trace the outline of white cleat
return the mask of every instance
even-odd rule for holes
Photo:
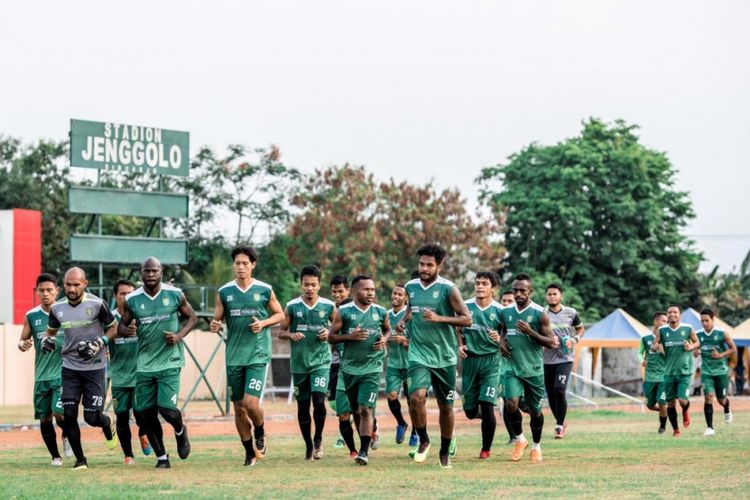
[[[714,429],[709,427],[709,428],[706,429],[703,434],[705,436],[711,436],[715,435],[715,433]]]
[[[730,424],[732,422],[733,418],[731,411],[729,412],[724,414],[724,419],[726,424]]]
[[[51,465],[57,467],[61,467],[63,464],[62,458],[58,457],[52,459]]]
[[[62,442],[63,442],[64,456],[68,458],[72,457],[74,454],[72,448],[68,439],[63,437]]]

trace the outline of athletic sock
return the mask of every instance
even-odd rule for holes
[[[430,442],[426,426],[422,427],[420,427],[416,428],[418,434],[420,439],[420,444],[426,443]]]
[[[313,393],[312,404],[313,402],[313,419],[315,427],[314,440],[318,442],[322,440],[322,436],[325,425],[327,414],[325,406],[324,393]]]
[[[411,432],[411,436],[413,436],[417,435],[417,433],[416,428],[412,427]]]
[[[495,432],[497,425],[494,409],[492,405],[480,403],[480,408],[482,411],[481,421],[482,443],[482,451],[490,451],[494,438]]]
[[[339,429],[342,437],[350,452],[355,452],[357,451],[355,446],[353,429],[351,423],[348,421],[339,421]]]
[[[365,453],[363,454],[367,455],[372,438],[370,435],[363,435],[361,436],[360,437],[360,442],[361,444],[360,449],[360,453]]]
[[[502,414],[502,416],[504,425],[509,437],[509,439],[514,439],[515,437],[510,420],[508,410],[507,412],[504,408]]]
[[[532,415],[530,419],[530,426],[532,433],[532,439],[534,443],[540,443],[541,438],[543,429],[544,421],[544,415],[540,413],[539,415],[535,416]]]
[[[708,428],[713,428],[713,405],[711,404],[704,404],[704,414],[706,422]]]
[[[515,436],[519,436],[523,434],[522,425],[523,418],[520,409],[517,408],[515,412],[510,413],[508,417],[511,425],[511,428]]]
[[[241,440],[242,443],[246,453],[246,459],[249,459],[255,456],[255,454],[253,446],[253,441],[252,437],[247,440]]]
[[[393,400],[388,400],[388,405],[391,412],[395,418],[397,422],[397,424],[403,427],[407,424],[402,414],[401,408],[401,404],[398,398]]]
[[[56,439],[57,437],[52,421],[46,422],[40,422],[40,431],[44,442],[52,458],[61,458],[59,452],[59,451]]]
[[[690,405],[690,401],[688,400],[686,405],[684,406],[682,406],[682,413],[684,414],[689,411]]]
[[[313,448],[313,444],[311,434],[311,421],[309,420],[304,421],[300,420],[298,423],[308,452],[311,452]]]
[[[730,413],[730,404],[729,399],[724,400],[726,401],[723,407],[724,409],[724,414],[726,414]]]
[[[445,437],[441,436],[441,443],[439,455],[444,455],[448,454],[448,452],[452,438],[450,437]]]
[[[134,457],[131,442],[131,431],[129,421],[129,410],[118,414],[116,414],[116,430],[119,441],[125,457]]]
[[[536,442],[533,442],[531,448],[533,450],[540,450],[541,448],[540,443]]]
[[[675,407],[668,407],[667,411],[668,417],[669,420],[674,430],[678,430],[677,412]]]
[[[378,431],[378,427],[377,420],[374,416],[373,418],[373,421],[372,432],[375,433]]]
[[[666,428],[667,418],[666,416],[662,417],[663,416],[659,416],[660,429],[664,429]]]
[[[102,430],[104,435],[107,440],[109,440],[113,439],[112,431],[112,427],[111,416],[110,418],[108,414],[103,416],[103,421]]]
[[[254,436],[256,440],[256,442],[259,438],[263,438],[265,435],[264,427],[264,423],[259,424],[261,425],[255,425],[254,428]]]
[[[564,387],[562,390],[558,392],[556,404],[557,408],[556,417],[556,422],[558,426],[563,427],[567,412],[567,401]]]

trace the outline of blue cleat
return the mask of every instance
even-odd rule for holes
[[[397,425],[396,431],[396,435],[395,439],[397,444],[401,444],[403,443],[405,438],[405,434],[408,428],[408,424],[404,424],[403,426],[401,425]]]
[[[409,443],[409,447],[417,447],[419,444],[419,438],[418,434],[412,434],[410,437]]]

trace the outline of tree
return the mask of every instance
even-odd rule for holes
[[[287,232],[293,242],[289,247],[290,262],[298,268],[306,264],[316,264],[322,267],[327,278],[335,274],[372,274],[378,283],[381,303],[390,296],[390,289],[395,283],[407,281],[417,265],[416,250],[425,242],[438,242],[450,252],[443,273],[464,286],[473,276],[473,272],[484,269],[496,269],[505,250],[489,236],[496,232],[499,221],[493,218],[486,218],[476,221],[466,211],[464,202],[457,190],[437,191],[431,182],[419,187],[405,182],[379,182],[363,168],[346,165],[318,171],[310,176],[294,198],[293,203],[299,212],[292,221]]]
[[[697,308],[708,307],[714,309],[723,320],[735,326],[750,317],[750,252],[748,252],[738,270],[723,274],[719,273],[717,265],[709,274],[702,277],[702,293]]]
[[[505,265],[511,270],[551,271],[581,294],[589,317],[595,320],[617,307],[622,307],[642,318],[650,317],[651,312],[673,302],[689,304],[697,300],[698,288],[696,274],[701,255],[693,249],[693,244],[681,231],[694,215],[687,193],[674,190],[675,171],[664,153],[649,149],[640,144],[635,132],[637,127],[618,121],[611,125],[592,119],[584,123],[581,135],[550,146],[532,144],[510,157],[507,163],[483,169],[477,181],[481,187],[481,198],[491,204],[495,212],[507,215],[504,243],[508,251]]]

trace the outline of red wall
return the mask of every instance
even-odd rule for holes
[[[41,230],[42,216],[41,212],[33,210],[13,209],[14,236],[13,249],[14,260],[13,265],[13,323],[18,324],[23,324],[25,312],[34,307],[36,301],[34,291],[36,278],[41,272]]]

